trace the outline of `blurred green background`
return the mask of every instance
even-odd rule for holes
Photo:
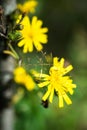
[[[49,108],[44,108],[41,104],[41,103],[40,99],[36,98],[37,97],[30,94],[24,98],[19,103],[15,105],[16,115],[15,122],[16,120],[15,130],[67,130],[87,130],[87,0],[53,0],[55,1],[49,0],[38,0],[39,4],[37,8],[37,11],[35,15],[38,15],[39,19],[43,19],[43,24],[49,28],[48,37],[48,44],[44,46],[44,52],[53,54],[54,55],[52,56],[63,57],[74,66],[74,70],[70,73],[74,81],[77,85],[77,87],[74,94],[71,98],[73,102],[73,104],[69,106],[65,105],[66,106],[62,109],[58,108],[58,100],[59,99],[55,98],[53,104],[49,104]],[[33,98],[30,100],[28,99]]]

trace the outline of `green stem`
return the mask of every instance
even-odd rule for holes
[[[8,43],[8,47],[9,46],[11,50],[14,54],[17,60],[18,59],[19,61],[19,56],[10,43]]]

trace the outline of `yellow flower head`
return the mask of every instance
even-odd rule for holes
[[[43,101],[46,101],[49,96],[49,101],[52,103],[53,98],[54,94],[55,91],[58,96],[59,98],[59,107],[63,107],[64,105],[63,100],[65,100],[65,101],[68,105],[71,104],[72,104],[72,102],[68,96],[67,93],[70,93],[72,96],[73,92],[73,88],[76,88],[76,85],[72,83],[72,81],[69,76],[65,76],[65,74],[72,70],[73,66],[72,68],[72,65],[70,65],[65,68],[64,65],[64,60],[63,58],[59,61],[57,57],[54,57],[53,60],[53,65],[50,69],[49,71],[49,75],[45,74],[41,74],[37,73],[33,75],[35,75],[35,77],[39,77],[44,80],[44,81],[38,84],[39,87],[43,87],[47,86],[48,90],[47,91],[42,98]]]
[[[34,0],[29,0],[31,1],[27,1],[22,5],[23,4],[18,4],[17,7],[21,12],[26,13],[30,13],[28,12],[34,13],[35,12],[35,8],[37,5],[39,3]]]
[[[34,89],[35,84],[31,76],[27,74],[24,68],[22,67],[17,67],[14,71],[14,78],[15,82],[21,84],[25,85],[26,88],[30,91]]]
[[[24,28],[21,30],[20,31],[22,35],[23,39],[18,43],[18,46],[21,47],[23,46],[24,47],[23,50],[24,53],[31,52],[33,51],[33,44],[37,50],[40,51],[43,49],[43,45],[42,47],[41,42],[42,44],[46,44],[47,42],[47,35],[45,34],[48,30],[46,27],[42,28],[41,27],[43,22],[41,20],[37,20],[37,18],[35,15],[32,19],[32,21],[30,24],[30,20],[28,16],[25,16],[21,23],[22,24]],[[21,16],[20,16],[18,21],[17,22],[20,20]]]

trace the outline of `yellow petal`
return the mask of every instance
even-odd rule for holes
[[[64,58],[61,58],[60,63],[60,65],[63,69],[64,63]]]
[[[37,21],[37,17],[35,15],[32,19],[32,24],[31,22],[32,26],[35,26]]]
[[[60,108],[64,106],[63,102],[63,98],[62,95],[59,94],[59,106]]]
[[[42,24],[43,24],[42,20],[38,20],[36,26],[38,27],[36,28],[41,28]]]
[[[41,42],[37,42],[35,39],[34,44],[34,45],[38,51],[40,51],[44,48],[43,47],[40,43]]]
[[[25,44],[25,40],[23,40],[25,39],[21,40],[18,44],[19,47],[21,47]]]
[[[48,28],[42,28],[41,31],[41,33],[45,33],[48,32]]]
[[[70,88],[68,90],[71,95],[72,95],[74,91],[72,90],[74,89]]]
[[[39,77],[44,78],[45,77],[49,77],[49,75],[41,73],[36,72],[38,71],[32,70],[31,69],[31,73],[36,77]]]
[[[27,53],[28,49],[27,45],[26,43],[23,49],[23,53]]]
[[[28,51],[31,52],[33,51],[33,44],[31,39],[27,44],[28,44]],[[26,42],[27,42],[27,41],[26,40]]]
[[[21,23],[24,27],[25,30],[25,28],[28,29],[30,28],[30,20],[28,16],[25,16],[22,21]]]
[[[53,60],[53,66],[56,66],[58,62],[58,58],[56,57],[54,57]]]
[[[46,82],[39,83],[38,86],[41,87],[47,86],[49,83],[49,81],[44,81]]]
[[[74,66],[70,65],[66,67],[65,70],[64,74],[65,74],[72,70],[74,68],[72,67]]]
[[[44,100],[45,102],[50,94],[50,91],[48,90],[42,98],[43,102]]]
[[[49,99],[50,102],[52,103],[54,92],[54,88],[52,88]]]
[[[68,94],[64,94],[63,97],[65,101],[68,105],[72,104],[72,103],[71,99],[66,95]]]
[[[47,36],[46,34],[40,34],[39,37],[39,41],[44,44],[47,44],[48,41]]]

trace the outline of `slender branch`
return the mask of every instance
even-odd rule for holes
[[[14,54],[17,60],[18,58],[19,60],[19,56],[10,43],[8,43],[8,45],[11,50]]]

